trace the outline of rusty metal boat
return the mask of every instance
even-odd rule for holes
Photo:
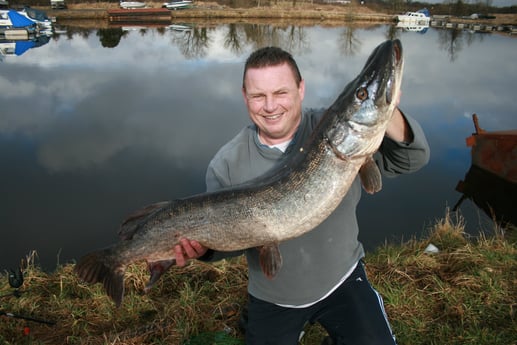
[[[464,195],[454,207],[455,211],[464,199],[470,199],[490,217],[498,222],[503,224],[510,223],[517,226],[517,129],[502,131],[486,131],[479,126],[477,114],[473,114],[473,119],[476,132],[466,138],[466,145],[471,148],[471,166],[463,181],[458,182],[456,190]]]

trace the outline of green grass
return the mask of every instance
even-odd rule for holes
[[[142,293],[147,277],[145,264],[132,266],[126,276],[126,295],[122,306],[118,310],[105,294],[99,284],[92,286],[81,284],[74,275],[72,263],[62,266],[48,274],[38,268],[36,253],[31,253],[24,265],[24,283],[20,297],[5,296],[12,292],[5,275],[0,278],[0,310],[11,313],[57,322],[52,326],[0,315],[0,344],[125,344],[232,345],[243,344],[242,337],[238,330],[238,320],[246,298],[246,267],[244,259],[240,258],[209,264],[193,261],[188,267],[171,269],[146,296]],[[499,228],[494,236],[479,235],[476,239],[464,235],[462,222],[453,222],[448,214],[430,229],[427,238],[419,240],[414,239],[400,244],[387,244],[368,254],[365,261],[370,280],[384,298],[387,311],[399,345],[465,344],[480,345],[517,345],[517,252],[514,229],[503,236]],[[301,345],[319,345],[326,333],[317,325],[309,325]],[[440,253],[428,254],[423,251],[430,242],[440,249]],[[30,326],[30,335],[24,335],[24,326]]]

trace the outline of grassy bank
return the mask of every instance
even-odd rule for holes
[[[183,269],[172,268],[146,296],[141,293],[148,276],[144,266],[132,266],[126,277],[126,295],[123,305],[118,310],[105,295],[99,285],[91,286],[80,284],[72,273],[73,265],[69,263],[48,274],[38,269],[34,255],[29,258],[24,273],[25,280],[18,297],[7,295],[13,292],[4,274],[0,286],[0,310],[22,316],[57,322],[54,326],[4,315],[0,317],[0,344],[183,344],[187,345],[204,344],[242,344],[242,336],[238,330],[238,320],[246,294],[246,270],[243,258],[211,264],[195,262]],[[369,277],[374,285],[384,297],[387,311],[400,345],[438,344],[515,345],[517,330],[516,310],[517,306],[517,247],[515,241],[497,231],[495,236],[470,238],[463,233],[463,224],[447,215],[431,228],[428,237],[422,240],[411,240],[405,243],[385,245],[368,254],[366,260]],[[325,333],[316,325],[310,325],[301,343],[305,345],[319,345]],[[423,252],[430,242],[440,249],[439,253],[430,254]],[[30,333],[24,336],[24,326],[30,326]]]

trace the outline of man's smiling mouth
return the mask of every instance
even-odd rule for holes
[[[274,115],[263,115],[263,117],[267,120],[275,120],[281,117],[284,114],[276,114]]]

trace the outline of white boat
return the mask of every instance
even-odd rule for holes
[[[168,28],[171,30],[179,32],[187,32],[192,30],[192,27],[187,25],[177,24],[172,24],[171,26],[170,24]]]
[[[33,20],[23,15],[15,10],[10,9],[8,10],[0,10],[0,28],[6,29],[17,28],[37,28],[37,23]]]
[[[166,8],[170,10],[173,10],[184,9],[192,7],[193,3],[193,1],[189,0],[179,0],[177,1],[173,1],[167,2],[162,4],[162,8]]]
[[[4,28],[11,27],[12,25],[12,23],[8,14],[9,11],[7,10],[0,10],[0,28]]]
[[[120,1],[120,7],[124,9],[137,9],[146,7],[146,5],[144,2],[132,1]]]
[[[430,21],[429,11],[427,9],[423,9],[416,12],[406,12],[405,14],[399,15],[397,17],[398,22],[405,23],[405,24],[422,25],[428,25]]]
[[[52,10],[53,9],[66,9],[67,7],[66,3],[65,5],[65,0],[50,0]]]
[[[18,13],[32,21],[36,22],[41,29],[46,30],[51,30],[52,28],[52,23],[51,19],[49,19],[45,12],[35,9],[29,7],[25,7],[20,11],[18,11]]]

